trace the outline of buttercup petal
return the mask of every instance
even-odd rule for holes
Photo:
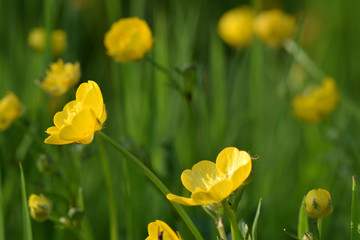
[[[70,141],[76,141],[87,138],[91,134],[93,134],[96,122],[97,121],[94,113],[91,109],[87,108],[83,108],[76,114],[72,120],[71,124],[65,126],[60,129],[59,135],[62,139]]]
[[[172,194],[167,194],[166,196],[168,200],[184,205],[191,206],[195,206],[203,204],[203,203],[198,201],[191,198],[188,198]]]
[[[86,105],[93,109],[97,117],[100,118],[102,115],[104,110],[103,97],[101,93],[100,89],[96,82],[90,80],[86,83],[82,83],[78,88],[76,94],[76,100],[83,103],[83,105]]]
[[[46,138],[44,142],[47,144],[61,145],[66,144],[72,143],[74,141],[69,141],[61,139],[59,136],[59,134],[51,134],[50,136]]]
[[[207,191],[196,191],[192,193],[191,198],[195,200],[196,201],[201,203],[202,204],[200,205],[220,202],[230,195],[233,191],[232,184],[230,181],[221,181],[211,186],[211,188]]]
[[[203,160],[195,164],[192,168],[192,170],[184,170],[181,176],[181,180],[183,184],[189,191],[193,192],[196,188],[200,188],[204,190],[208,189],[208,187],[206,183],[210,181],[211,182],[215,180],[217,176],[216,165],[212,162],[207,160]]]

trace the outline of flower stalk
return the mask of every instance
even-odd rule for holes
[[[119,144],[111,138],[101,131],[97,131],[96,133],[99,137],[116,150],[121,153],[124,157],[130,161],[144,173],[155,185],[165,196],[171,192],[168,189],[160,179],[147,167],[138,159],[124,148],[123,146]],[[182,207],[178,204],[171,202],[171,203],[180,216],[188,227],[189,229],[197,240],[203,240],[203,238],[198,230],[188,215]]]
[[[293,56],[296,61],[300,64],[315,78],[319,80],[323,80],[326,76],[316,65],[309,57],[305,51],[299,46],[297,44],[294,40],[290,39],[287,39],[283,44],[286,51]]]
[[[222,203],[222,205],[226,214],[227,215],[230,222],[231,227],[231,231],[232,239],[235,240],[244,240],[244,239],[240,231],[235,215],[229,204],[228,199],[225,199]]]

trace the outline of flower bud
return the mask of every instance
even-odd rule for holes
[[[32,193],[29,199],[29,203],[30,211],[32,218],[36,220],[37,221],[42,222],[46,220],[50,214],[52,209],[52,204],[44,195],[40,194],[40,196]]]
[[[36,165],[39,172],[43,173],[48,172],[46,173],[51,173],[55,171],[54,165],[54,161],[53,160],[50,156],[51,155],[45,154],[40,154],[36,162]]]
[[[329,192],[323,189],[320,188],[316,190],[314,189],[308,192],[305,198],[306,207],[307,215],[312,218],[321,218],[328,215],[332,212],[332,207],[331,198]]]
[[[302,238],[302,240],[313,240],[313,235],[311,233],[307,232],[305,233],[304,234]]]
[[[219,36],[229,45],[236,48],[240,48],[250,44],[252,40],[253,35],[253,31],[252,24],[253,26],[254,13],[250,7],[237,7],[223,14],[220,19],[218,23],[218,28],[217,26]]]

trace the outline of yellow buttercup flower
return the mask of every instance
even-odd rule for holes
[[[60,56],[65,50],[67,46],[67,37],[66,33],[62,30],[54,30],[51,34],[50,39],[51,37],[51,46],[52,54],[55,56]],[[45,48],[46,44],[46,34],[44,29],[42,28],[35,28],[31,30],[30,31],[28,37],[28,42],[31,47],[36,51],[39,52],[43,52]]]
[[[52,204],[44,195],[40,194],[40,196],[35,194],[31,194],[30,198],[28,203],[30,208],[30,213],[33,219],[38,220],[36,221],[42,222],[46,220],[50,214],[52,209]]]
[[[0,131],[6,130],[11,124],[13,122],[22,115],[24,110],[22,105],[20,101],[16,95],[12,92],[7,92],[7,94],[0,101]]]
[[[254,14],[251,8],[246,6],[244,7],[238,7],[231,10],[223,14],[220,19],[218,23],[218,27],[217,28],[219,36],[228,44],[233,47],[238,48],[248,45],[251,43],[253,35],[253,29],[252,25],[253,25]]]
[[[331,113],[337,107],[339,100],[339,92],[337,88],[336,84],[333,78],[328,77],[323,80],[321,87],[314,88],[309,91],[297,96],[293,99],[293,103],[294,115],[299,119],[305,122],[311,123],[315,123],[319,122]]]
[[[45,132],[51,135],[45,139],[45,143],[50,144],[60,145],[72,143],[87,144],[92,142],[95,131],[101,130],[107,117],[102,95],[99,86],[93,81],[89,81],[86,83],[82,83],[78,88],[76,94],[76,99],[66,104],[62,111],[56,113],[53,120],[55,125],[56,126],[50,127]]]
[[[38,85],[46,92],[52,95],[56,96],[60,96],[67,92],[69,88],[73,86],[79,81],[80,77],[80,66],[78,62],[74,63],[75,64],[69,63],[64,64],[63,60],[59,59],[56,63],[51,64],[50,69],[46,71],[46,76],[43,80],[37,81]]]
[[[142,59],[145,53],[149,51],[152,47],[153,43],[153,39],[151,31],[149,27],[145,21],[135,17],[130,18],[123,18],[112,24],[111,28],[105,35],[104,43],[107,50],[107,54],[112,57],[119,62],[128,62],[137,60]]]
[[[332,212],[332,207],[331,198],[329,192],[323,189],[320,188],[316,190],[314,189],[308,192],[305,199],[307,215],[312,218],[321,218],[328,215]]]
[[[296,25],[295,22],[295,17],[287,14],[278,9],[272,9],[274,10],[265,11],[261,13],[255,18],[254,25],[254,30],[256,35],[266,44],[272,47],[278,47],[282,45],[285,40],[292,37],[294,33]]]
[[[183,197],[168,193],[167,198],[172,201],[180,204],[193,206],[196,205],[201,205],[220,202],[226,198],[244,182],[250,174],[252,168],[251,157],[246,151],[240,151],[234,147],[229,147],[222,150],[217,157],[216,163],[207,160],[201,161],[193,166],[191,170],[188,169],[182,172],[181,178],[183,185],[192,193],[190,198]]]
[[[180,240],[182,239],[179,233],[175,233],[166,223],[160,220],[156,220],[155,222],[152,222],[148,224],[148,232],[149,236],[144,240],[156,240],[160,239],[165,240]]]

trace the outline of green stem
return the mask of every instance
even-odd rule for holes
[[[100,156],[102,163],[104,173],[108,192],[109,213],[110,229],[110,238],[111,240],[115,240],[119,239],[118,236],[117,227],[118,223],[117,218],[117,209],[115,200],[114,195],[113,186],[111,178],[109,163],[109,161],[103,146],[102,142],[100,142],[99,147],[100,152]]]
[[[44,21],[45,25],[46,38],[45,47],[44,63],[44,67],[46,70],[49,60],[50,62],[51,56],[51,33],[53,29],[53,18],[54,4],[54,0],[46,0],[48,1],[44,1],[43,8]]]
[[[284,47],[286,51],[294,57],[296,61],[300,64],[315,78],[319,80],[325,79],[323,78],[327,76],[316,66],[316,65],[310,58],[304,50],[299,46],[298,46],[296,42],[290,39],[289,39],[284,42]]]
[[[144,173],[155,185],[165,196],[171,192],[168,189],[156,175],[138,159],[133,155],[129,152],[126,149],[104,133],[100,131],[97,131],[96,134],[100,137],[106,142],[119,152],[130,161]],[[198,240],[203,240],[203,238],[198,230],[185,211],[180,205],[173,202],[170,202],[178,213],[194,236]]]
[[[318,218],[317,221],[317,227],[319,232],[320,240],[322,236],[322,218]]]
[[[229,219],[231,227],[232,240],[244,240],[244,239],[240,231],[236,218],[234,213],[229,205],[228,201],[226,198],[222,203],[223,209],[224,207],[225,212]]]

